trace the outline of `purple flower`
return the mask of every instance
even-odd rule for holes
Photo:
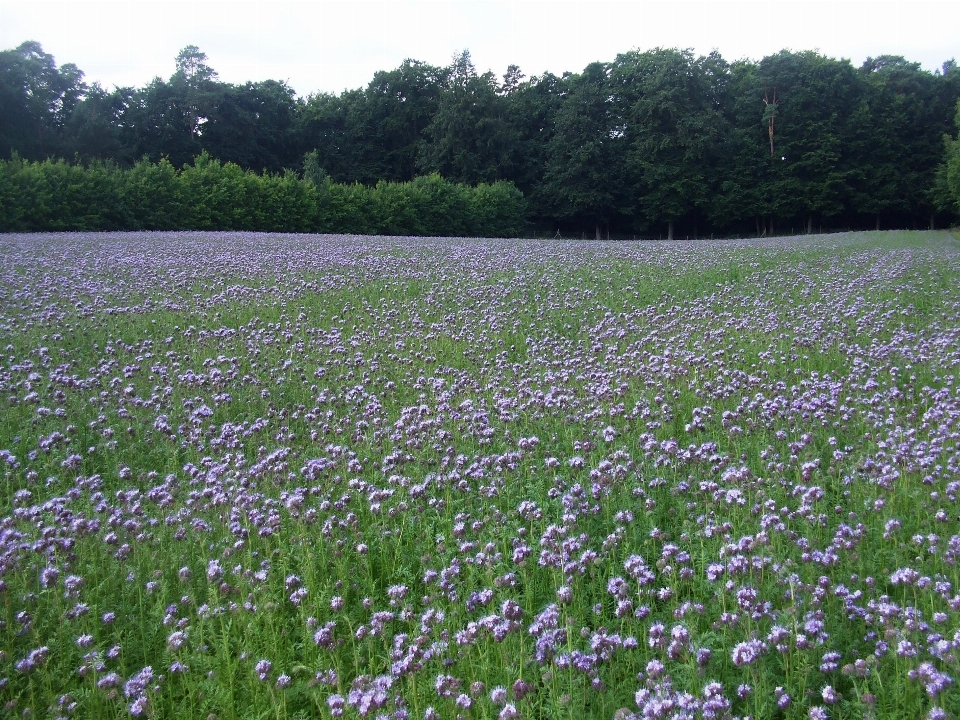
[[[948,675],[939,671],[931,662],[925,661],[916,668],[908,673],[908,677],[912,680],[923,683],[925,690],[930,698],[935,698],[953,684],[953,679]]]
[[[174,631],[168,638],[168,650],[173,651],[180,649],[186,643],[186,634],[182,631]]]
[[[513,720],[520,718],[520,714],[516,707],[513,703],[506,703],[497,716],[498,720]]]
[[[208,562],[206,574],[209,581],[214,581],[222,577],[223,571],[218,560],[215,559]]]
[[[842,657],[840,653],[836,652],[825,653],[821,661],[820,670],[821,672],[828,673],[836,670],[839,666],[839,661]]]
[[[731,657],[735,666],[740,667],[751,664],[761,656],[766,651],[766,645],[758,640],[754,639],[744,642],[739,643],[731,650]]]
[[[327,704],[333,717],[340,717],[344,714],[345,700],[341,695],[337,694],[333,694],[327,697]]]

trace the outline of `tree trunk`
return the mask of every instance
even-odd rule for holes
[[[806,234],[812,234],[813,225],[813,221],[812,214],[808,214],[808,218],[806,230]]]
[[[876,212],[875,223],[875,227],[876,231],[880,231],[880,214]]]
[[[600,226],[598,222],[595,226],[595,239],[598,241],[602,240],[601,239],[601,235]]]
[[[774,232],[774,219],[772,215],[771,215],[769,219],[769,236],[773,238]]]
[[[930,217],[930,230],[935,230],[935,215],[932,214]]]
[[[672,219],[668,223],[668,237],[667,239],[672,241],[674,238],[674,223]]]
[[[756,232],[757,237],[761,237],[760,220],[759,216],[755,216]]]

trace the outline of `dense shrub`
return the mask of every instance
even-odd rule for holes
[[[946,160],[938,179],[943,186],[941,193],[945,202],[956,215],[960,215],[960,138],[956,139],[945,137],[946,149]],[[960,102],[958,102],[955,124],[960,135]]]
[[[130,208],[136,208],[136,212],[132,214],[132,229],[155,230],[173,230],[183,226],[184,204],[178,172],[165,157],[157,165],[144,160],[139,162],[130,170],[124,174],[120,195],[123,203]]]
[[[109,164],[73,165],[62,160],[26,161],[15,157],[0,164],[0,231],[93,230],[245,230],[447,236],[518,236],[524,229],[525,204],[523,196],[512,183],[500,182],[473,187],[452,183],[435,174],[400,183],[382,181],[375,186],[330,183],[326,178],[300,178],[294,173],[258,175],[231,162],[224,163],[204,153],[178,171],[166,158],[155,164],[144,160],[125,171]]]

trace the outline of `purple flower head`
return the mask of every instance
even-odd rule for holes
[[[821,660],[820,671],[826,673],[835,671],[839,666],[839,662],[843,656],[837,652],[826,652]]]
[[[342,717],[344,712],[345,704],[344,698],[338,694],[333,694],[327,697],[327,704],[333,717]]]
[[[145,667],[125,683],[124,690],[124,695],[128,698],[137,698],[141,696],[148,690],[153,678],[153,671],[151,666]]]
[[[925,690],[930,698],[935,698],[953,684],[953,679],[948,675],[940,671],[929,661],[925,661],[916,668],[908,673],[908,677],[912,680],[922,682]]]
[[[739,643],[731,650],[731,657],[735,666],[740,667],[751,664],[759,658],[766,651],[766,645],[758,640],[754,639],[744,642]]]
[[[208,562],[206,574],[209,581],[214,581],[222,577],[223,571],[218,560],[214,559]]]
[[[356,710],[361,717],[366,717],[386,705],[389,699],[389,691],[394,681],[393,677],[389,675],[382,675],[374,678],[367,676],[361,676],[355,679],[347,696],[347,703]]]
[[[505,703],[497,717],[500,720],[515,720],[520,717],[519,711],[513,703]]]
[[[653,659],[648,662],[645,669],[647,676],[651,679],[655,680],[661,676],[665,672],[665,668],[662,662],[656,659]]]
[[[168,648],[171,652],[179,649],[186,643],[186,634],[182,631],[174,631],[168,638]]]

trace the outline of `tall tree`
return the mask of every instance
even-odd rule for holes
[[[87,162],[95,159],[115,161],[123,165],[131,165],[134,159],[132,151],[128,144],[127,125],[129,106],[135,92],[133,88],[117,88],[108,92],[95,81],[70,115],[65,127],[65,143],[69,153]]]
[[[957,137],[948,136],[944,137],[945,147],[945,160],[939,171],[936,191],[942,206],[952,203],[954,217],[960,215],[960,100],[956,106],[955,125]]]
[[[27,41],[12,50],[0,51],[0,154],[7,156],[14,151],[26,159],[36,159],[65,154],[64,129],[70,116],[86,89],[81,71],[72,63],[58,67],[53,56],[44,52],[39,42]]]
[[[182,49],[175,60],[176,71],[170,79],[169,83],[173,88],[179,101],[179,109],[186,121],[191,137],[198,137],[218,96],[219,85],[216,72],[206,64],[207,56],[195,46],[189,45]]]
[[[132,130],[134,153],[135,157],[145,157],[155,163],[162,157],[168,157],[177,168],[188,162],[203,150],[196,128],[196,116],[184,107],[182,95],[175,86],[157,77],[146,86],[137,90],[132,99],[129,113]]]
[[[350,90],[338,95],[330,93],[322,93],[310,96],[298,111],[295,131],[301,147],[312,153],[316,153],[314,162],[335,182],[370,182],[370,174],[364,166],[364,126],[360,119],[366,116],[366,98],[362,90]]]
[[[849,61],[831,59],[812,51],[798,52],[782,51],[760,61],[758,74],[762,87],[757,89],[758,118],[765,128],[769,128],[769,109],[762,103],[776,92],[777,108],[774,142],[775,150],[771,162],[772,183],[769,210],[772,216],[805,220],[808,231],[812,229],[815,219],[836,217],[844,212],[851,195],[854,120],[862,98],[862,83]]]
[[[365,90],[365,113],[355,117],[362,123],[366,150],[364,163],[374,180],[410,180],[416,177],[418,152],[425,139],[424,131],[429,127],[438,110],[448,77],[448,70],[407,58],[396,70],[377,72]]]
[[[563,78],[562,102],[556,112],[554,132],[547,142],[544,181],[534,191],[534,203],[558,221],[593,230],[597,239],[601,237],[601,227],[619,216],[623,192],[623,176],[624,134],[612,102],[609,65],[597,62],[589,64],[579,75],[568,75]]]
[[[909,225],[917,215],[928,218],[932,210],[929,195],[943,147],[938,137],[947,127],[948,115],[938,111],[937,77],[899,56],[883,56],[868,59],[859,70],[866,86],[861,106],[854,117],[854,134],[858,142],[858,151],[853,159],[856,170],[854,206],[857,211],[873,217],[878,230],[884,219],[897,226]]]
[[[269,80],[243,85],[223,85],[216,89],[208,110],[208,116],[203,124],[200,139],[203,149],[211,155],[225,162],[233,162],[247,169],[277,173],[283,169],[296,167],[301,160],[294,133],[298,108],[294,90],[282,82]]]
[[[134,95],[129,113],[135,136],[135,156],[145,156],[155,162],[162,156],[169,157],[174,166],[179,166],[199,155],[203,148],[201,137],[205,123],[212,112],[222,88],[215,71],[206,64],[206,55],[195,46],[186,46],[178,55],[175,61],[176,70],[167,83],[158,77]]]
[[[754,61],[742,60],[731,64],[727,103],[724,109],[726,131],[718,142],[719,156],[715,170],[715,183],[712,199],[708,207],[708,217],[714,227],[720,230],[748,231],[753,227],[758,235],[766,231],[766,216],[769,212],[772,162],[770,148],[770,119],[773,114],[768,105],[758,106],[757,97],[763,98],[762,85],[758,77],[758,66]],[[772,96],[768,95],[768,103],[772,102]]]
[[[619,104],[622,108],[624,133],[628,146],[628,172],[640,210],[651,224],[667,226],[668,237],[673,238],[675,221],[689,217],[694,236],[697,232],[697,214],[704,214],[711,196],[712,170],[716,165],[720,139],[725,135],[723,108],[729,76],[729,67],[717,54],[696,58],[690,51],[657,49],[646,52],[632,52],[618,56],[615,61],[613,75]]]
[[[525,80],[515,66],[511,66],[504,78],[500,91],[505,107],[505,117],[515,133],[514,149],[511,165],[512,171],[509,177],[525,195],[533,199],[543,201],[543,193],[537,192],[546,172],[549,148],[555,131],[556,117],[566,91],[566,84],[564,80],[550,73]],[[533,201],[529,207],[533,218],[539,222],[551,222],[550,209]]]
[[[449,70],[449,79],[431,123],[425,130],[418,161],[419,169],[426,172],[438,172],[444,177],[453,181],[471,184],[495,181],[509,177],[516,136],[504,115],[505,105],[498,93],[498,88],[492,73],[478,74],[472,62],[469,52],[465,50],[455,58]]]

